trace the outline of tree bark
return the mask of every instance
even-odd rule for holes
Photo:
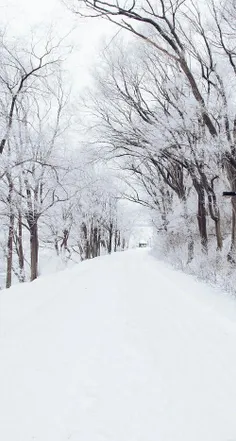
[[[23,239],[22,222],[22,217],[21,213],[19,213],[18,218],[18,255],[19,267],[20,271],[19,280],[20,282],[24,282],[25,280],[24,261]]]
[[[108,254],[111,254],[112,250],[112,246],[113,232],[113,225],[114,224],[110,223],[108,233],[109,234],[108,239]]]
[[[8,196],[7,200],[9,205],[9,224],[8,231],[7,252],[7,263],[6,282],[6,288],[10,288],[12,281],[12,271],[13,251],[13,247],[14,225],[14,215],[12,206],[12,202],[13,184],[10,174],[7,175],[8,179],[8,185],[9,183],[8,192]]]
[[[30,237],[31,257],[31,281],[35,280],[38,276],[38,251],[39,247],[38,238],[38,227],[36,219],[30,226]]]
[[[200,185],[197,191],[198,199],[198,215],[197,213],[198,224],[201,241],[202,249],[203,252],[206,253],[208,252],[208,243],[207,228],[206,217],[205,198],[205,194],[204,190]]]
[[[192,179],[193,185],[196,191],[198,200],[198,210],[197,215],[198,227],[201,241],[202,251],[205,253],[209,252],[208,251],[208,245],[207,226],[206,217],[205,196],[205,192],[204,187],[201,181],[198,180],[196,176],[193,172],[191,168],[189,170]]]
[[[209,213],[211,218],[214,222],[215,226],[216,239],[217,243],[217,251],[221,251],[223,246],[222,234],[221,233],[220,212],[216,196],[214,189],[214,180],[218,178],[218,176],[214,177],[211,181],[211,184],[209,184],[208,180],[205,174],[202,170],[201,172],[202,182],[204,187],[207,194],[208,201],[208,205]]]
[[[231,241],[230,248],[229,252],[227,256],[227,260],[232,263],[235,263],[235,256],[236,242],[235,244],[236,238],[236,198],[232,196],[231,200],[232,208],[232,212],[231,233]],[[226,163],[226,166],[228,179],[230,183],[232,191],[236,191],[236,185],[235,168],[232,163],[228,160]],[[234,144],[236,144],[236,132],[234,135]]]
[[[99,256],[99,239],[98,228],[96,227],[94,227],[93,232],[93,240],[92,253],[92,257],[96,257]]]
[[[90,259],[90,243],[88,238],[88,234],[87,227],[84,221],[81,228],[83,233],[84,238],[83,243],[84,241],[84,249],[85,259]]]
[[[68,229],[64,229],[63,232],[63,239],[61,245],[60,244],[61,249],[64,248],[64,250],[68,251],[70,254],[70,248],[69,250],[68,246],[69,230]]]
[[[7,264],[6,283],[6,288],[10,288],[12,283],[12,271],[13,251],[13,245],[14,225],[14,215],[12,212],[10,213],[9,222],[8,236],[7,247]]]
[[[115,232],[114,241],[114,252],[118,251],[117,250],[118,236],[118,231],[116,228]]]
[[[236,230],[236,207],[234,207],[234,203],[235,204],[233,200],[235,198],[232,198],[232,219],[231,236],[231,240],[230,249],[227,255],[227,260],[231,263],[235,264],[235,248]]]
[[[59,252],[59,248],[58,243],[59,241],[57,237],[55,237],[54,242],[54,247],[57,255],[58,257],[60,253]]]

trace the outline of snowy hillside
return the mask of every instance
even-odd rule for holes
[[[236,441],[236,302],[183,274],[173,271],[149,255],[147,250],[133,250],[84,262],[71,269],[0,293],[0,440],[5,441]]]

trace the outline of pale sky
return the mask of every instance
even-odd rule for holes
[[[15,36],[26,35],[33,28],[44,25],[48,26],[52,23],[55,30],[60,36],[64,35],[73,28],[75,28],[71,35],[71,39],[76,48],[73,55],[68,59],[68,66],[71,73],[72,77],[78,88],[89,83],[89,70],[93,64],[101,48],[101,38],[111,39],[113,35],[117,32],[116,28],[104,20],[90,19],[82,19],[74,15],[63,6],[59,0],[0,0],[0,23],[6,25],[9,33]]]

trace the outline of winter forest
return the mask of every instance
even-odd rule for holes
[[[58,0],[68,18],[70,31],[37,27],[26,35],[16,38],[8,26],[2,26],[0,38],[1,63],[0,68],[0,98],[1,102],[0,123],[0,205],[1,224],[0,247],[0,288],[9,288],[12,284],[36,279],[41,273],[42,262],[50,256],[54,256],[59,266],[126,249],[135,224],[141,213],[145,213],[153,229],[155,254],[178,268],[235,293],[236,237],[236,199],[222,197],[223,191],[236,191],[236,5],[234,0],[156,0],[101,1],[97,0]],[[89,83],[77,92],[67,61],[81,56],[73,34],[84,21],[92,34],[94,23],[109,24],[109,35],[100,42],[100,49],[93,62]]]

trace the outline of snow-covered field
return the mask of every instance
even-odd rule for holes
[[[196,281],[189,276],[174,271],[148,254],[148,250],[133,250],[84,262],[70,269],[0,293],[0,441],[236,441],[236,301]]]

